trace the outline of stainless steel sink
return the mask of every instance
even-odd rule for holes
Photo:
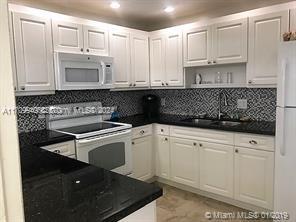
[[[241,122],[229,121],[216,121],[212,123],[216,125],[229,126],[236,126],[241,124]]]

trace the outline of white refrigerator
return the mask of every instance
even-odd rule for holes
[[[274,207],[274,212],[288,212],[289,216],[290,216],[288,221],[296,222],[296,41],[292,41],[290,42],[284,42],[280,44],[279,55],[279,64],[277,96],[277,105],[276,128],[276,139],[275,162]]]

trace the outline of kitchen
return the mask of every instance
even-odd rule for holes
[[[1,115],[1,177],[0,196],[2,200],[0,221],[57,221],[61,220],[110,221],[200,221],[220,218],[211,218],[217,212],[259,212],[260,219],[295,221],[296,181],[292,173],[294,152],[291,148],[295,118],[292,111],[295,106],[294,98],[293,75],[295,71],[296,1],[256,1],[249,5],[217,0],[204,5],[194,1],[184,1],[187,7],[205,7],[206,12],[192,15],[185,20],[177,19],[181,9],[180,4],[173,5],[159,1],[136,3],[132,1],[73,1],[73,5],[67,5],[66,1],[54,1],[13,0],[1,3],[1,32],[1,45],[6,47],[1,57],[1,110],[17,106],[17,115]],[[158,8],[164,20],[153,20],[153,15],[144,22],[138,23],[129,18],[131,6]],[[96,7],[102,7],[101,15],[94,12]],[[4,145],[12,148],[4,150]],[[248,219],[257,219],[256,215]],[[225,10],[219,11],[219,6]]]

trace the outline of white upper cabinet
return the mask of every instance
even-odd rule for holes
[[[196,142],[192,140],[187,139],[175,138],[170,138],[170,150],[171,172],[171,178],[173,181],[198,188],[199,186],[199,149]]]
[[[295,32],[296,30],[296,9],[292,9],[291,11],[290,9],[290,31],[291,31]]]
[[[165,72],[166,80],[165,84],[168,86],[182,86],[184,81],[183,72],[182,50],[182,32],[175,32],[167,34],[165,42]]]
[[[212,46],[213,64],[238,63],[247,62],[247,35],[248,27],[247,18],[237,20],[215,24],[212,27],[213,37],[212,42]]]
[[[273,190],[274,178],[273,174],[274,170],[274,153],[272,152],[245,148],[241,148],[235,147],[235,162],[234,166],[235,172],[235,199],[258,206],[268,209],[273,209]]]
[[[55,89],[54,80],[53,52],[52,45],[51,20],[48,18],[40,17],[19,13],[13,13],[13,26],[15,50],[16,70],[17,74],[18,90],[23,91],[49,91]]]
[[[196,66],[201,66],[206,65],[211,63],[211,43],[212,35],[211,28],[210,26],[206,26],[204,27],[199,27],[184,31],[183,43],[184,43],[183,47],[184,51],[184,65],[185,67]]]
[[[269,85],[277,83],[278,61],[278,46],[282,39],[282,34],[289,30],[289,11],[287,10],[285,11],[279,12],[257,16],[249,18],[249,57],[247,67],[247,78],[248,84],[255,85],[261,85],[265,84]]]
[[[113,83],[116,88],[126,88],[130,86],[131,82],[131,55],[130,38],[130,34],[126,32],[118,31],[114,31],[110,33],[110,56],[114,57],[114,78]]]
[[[83,41],[83,25],[74,23],[57,20],[53,20],[52,23],[53,36],[54,50],[56,51],[65,52],[78,53],[82,53],[84,52]]]
[[[233,146],[212,143],[200,142],[200,189],[210,192],[229,197],[233,197],[233,166],[234,162],[233,153]]]
[[[131,65],[132,77],[131,82],[133,85],[133,87],[148,87],[149,85],[149,48],[148,35],[142,34],[132,33],[131,36]]]
[[[150,78],[151,86],[164,86],[165,78],[165,37],[161,35],[155,35],[150,37]]]
[[[99,27],[91,26],[83,26],[84,40],[84,50],[88,55],[88,53],[93,55],[108,56],[109,54],[109,49],[108,32],[107,30]]]

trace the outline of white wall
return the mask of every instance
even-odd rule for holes
[[[20,222],[24,221],[23,203],[22,196],[20,165],[19,150],[16,117],[15,115],[3,115],[2,109],[5,107],[15,107],[15,100],[13,86],[13,79],[11,62],[11,58],[9,37],[7,0],[0,0],[0,41],[1,45],[0,58],[0,171],[0,222],[5,221]]]

